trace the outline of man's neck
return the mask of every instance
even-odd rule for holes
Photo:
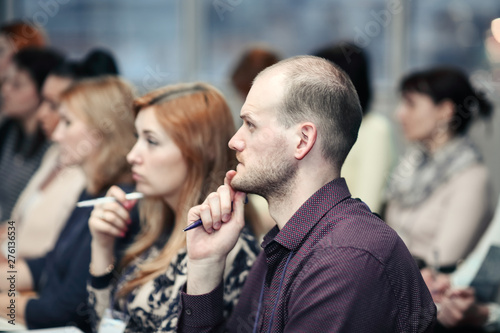
[[[321,188],[332,180],[340,177],[339,172],[331,172],[333,173],[316,174],[311,177],[311,174],[307,175],[307,173],[299,173],[288,190],[286,195],[282,195],[279,197],[272,197],[268,198],[269,208],[269,212],[271,216],[276,222],[280,230],[281,230],[300,207],[315,193]]]

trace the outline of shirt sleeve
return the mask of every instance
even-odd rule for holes
[[[60,286],[44,293],[43,297],[29,300],[26,306],[25,315],[28,328],[41,328],[70,325],[74,325],[83,321],[88,313],[87,300],[86,284],[88,276],[88,264],[90,260],[90,246],[82,246],[77,253],[74,254],[74,258],[68,268],[68,275]],[[82,239],[82,241],[89,241],[89,239]]]
[[[431,332],[432,327],[418,328],[420,319],[425,317],[432,318],[435,310],[429,307],[425,308],[419,305],[430,303],[417,291],[422,289],[407,291],[416,284],[420,283],[420,288],[425,288],[424,282],[413,280],[418,272],[417,267],[412,274],[401,273],[400,277],[404,282],[393,283],[385,270],[385,266],[369,253],[355,248],[346,247],[344,248],[329,248],[315,255],[315,259],[303,269],[292,287],[291,296],[288,308],[288,321],[283,331],[288,332]]]
[[[179,309],[179,317],[178,332],[193,333],[197,332],[201,333],[208,332],[218,332],[224,324],[223,307],[223,283],[221,282],[218,287],[209,293],[201,295],[187,295],[185,286],[181,292],[181,303]]]
[[[179,332],[217,332],[222,329],[226,320],[229,318],[238,300],[247,277],[250,270],[257,257],[258,253],[254,238],[244,231],[235,247],[229,254],[226,263],[224,278],[224,283],[221,282],[219,286],[211,292],[203,295],[188,295],[185,291],[185,285],[181,293],[180,310],[178,329]]]

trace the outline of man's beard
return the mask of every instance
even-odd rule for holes
[[[297,166],[285,159],[282,154],[278,154],[266,161],[259,161],[254,168],[245,170],[246,174],[240,176],[236,175],[231,182],[231,186],[236,190],[242,192],[256,194],[261,196],[268,200],[272,198],[278,198],[286,196],[293,184],[297,170]],[[247,168],[246,164],[244,167]]]

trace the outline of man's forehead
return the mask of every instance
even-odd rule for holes
[[[257,105],[253,105],[248,103],[245,103],[242,108],[240,112],[240,118],[247,121],[256,122],[260,123],[261,122],[267,122],[278,117],[278,110],[279,104],[268,104],[262,103]]]
[[[258,85],[269,84],[278,87],[282,87],[285,81],[285,76],[286,73],[285,68],[282,68],[283,66],[279,67],[275,67],[271,69],[266,70],[260,74],[259,75],[255,80],[254,85]]]
[[[254,83],[249,93],[245,102],[246,106],[251,109],[259,108],[264,108],[273,107],[279,105],[282,99],[284,92],[284,77],[280,74],[274,75],[266,73],[263,75],[258,77]]]

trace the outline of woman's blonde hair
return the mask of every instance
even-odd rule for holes
[[[134,116],[132,110],[134,97],[131,85],[116,76],[104,76],[98,78],[79,80],[62,93],[61,102],[66,104],[79,118],[83,119],[92,130],[89,134],[89,140],[91,144],[99,144],[99,149],[91,162],[93,171],[88,177],[87,191],[95,195],[107,187],[120,182],[132,180],[130,176],[130,167],[125,157],[135,143],[134,130]]]
[[[140,271],[135,278],[127,282],[118,292],[119,297],[126,295],[135,288],[157,277],[165,271],[166,264],[171,262],[180,250],[185,247],[185,236],[183,229],[186,223],[187,213],[190,208],[203,202],[206,196],[217,188],[223,181],[226,171],[234,167],[236,163],[235,152],[228,148],[228,143],[235,130],[231,112],[225,100],[219,91],[210,85],[202,83],[190,83],[173,85],[161,88],[135,100],[134,109],[136,114],[147,108],[153,107],[156,118],[181,151],[187,166],[187,177],[181,190],[177,207],[169,207],[160,199],[145,198],[141,203],[140,212],[142,225],[141,232],[127,251],[120,265],[124,267],[157,242],[160,236],[170,231],[168,240],[157,257],[142,264]]]

